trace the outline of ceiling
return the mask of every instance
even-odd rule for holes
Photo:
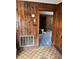
[[[52,4],[58,4],[62,2],[62,0],[17,0],[20,1],[24,1],[35,2],[45,3]]]

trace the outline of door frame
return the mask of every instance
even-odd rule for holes
[[[54,15],[51,17],[53,17],[52,28],[52,46],[51,44],[52,48],[55,44],[56,36],[56,19],[55,21],[56,17],[55,19],[56,16],[55,11],[52,10],[53,13],[54,11]],[[39,24],[40,18],[40,11],[52,11],[50,10],[43,10],[37,9],[38,14],[37,15],[37,28],[38,38],[38,42],[37,40],[38,44],[38,48],[39,46],[39,33],[40,27],[39,29],[40,25],[40,22]],[[55,25],[54,26],[54,24],[55,24]],[[54,33],[53,34],[53,32],[54,32]]]

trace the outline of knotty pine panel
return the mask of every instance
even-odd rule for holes
[[[22,2],[17,2],[17,11],[19,18],[20,16],[20,20],[19,24],[20,24],[18,29],[19,31],[18,30],[19,34],[18,32],[19,36],[22,35],[34,35],[34,40],[35,38],[34,42],[35,40],[35,47],[37,47],[39,43],[38,41],[40,41],[38,39],[39,35],[38,37],[39,32],[38,28],[39,30],[38,26],[39,28],[39,22],[38,24],[39,20],[38,22],[39,17],[37,16],[39,16],[38,13],[38,8],[36,8],[33,10],[31,10],[32,6],[30,4]],[[34,18],[31,17],[31,12],[34,12],[36,17],[35,18],[37,22],[36,21],[36,25],[34,25],[33,20]]]
[[[59,50],[62,52],[62,4],[58,4],[56,7],[56,36],[55,34],[56,39],[54,39],[54,44],[57,48]]]

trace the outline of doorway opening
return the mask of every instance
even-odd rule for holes
[[[40,11],[40,15],[39,24],[39,46],[42,47],[51,47],[52,43],[52,39],[53,41],[52,36],[52,32],[53,34],[52,30],[53,18],[53,12],[47,11]]]

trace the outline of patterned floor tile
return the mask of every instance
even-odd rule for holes
[[[61,54],[57,51],[55,47],[45,48],[46,47],[40,48],[41,47],[37,48],[27,48],[22,51],[18,56],[16,59],[62,59],[61,56]]]

